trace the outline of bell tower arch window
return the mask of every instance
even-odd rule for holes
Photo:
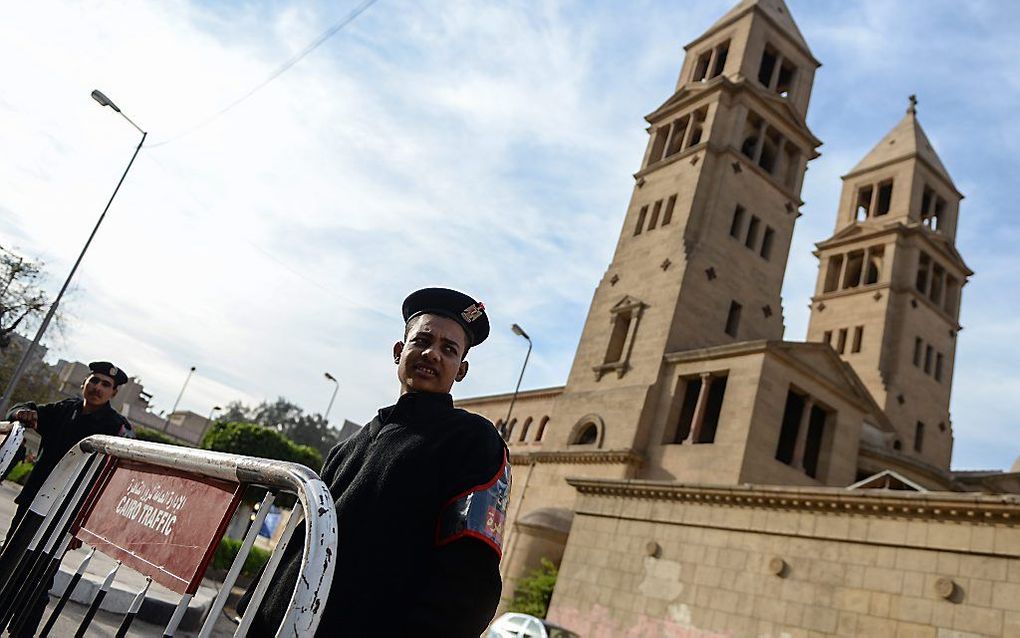
[[[601,379],[604,374],[611,371],[615,371],[618,377],[622,377],[629,368],[629,361],[640,317],[645,307],[644,303],[626,295],[610,311],[610,325],[609,338],[605,356],[602,363],[593,367],[597,380]]]

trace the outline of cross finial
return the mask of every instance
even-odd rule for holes
[[[918,101],[916,95],[911,94],[908,98],[909,102],[909,106],[906,113],[912,114],[916,114],[916,107]]]

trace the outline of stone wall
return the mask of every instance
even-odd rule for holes
[[[549,617],[588,638],[663,636],[953,636],[1020,636],[1020,500],[1010,496],[995,497],[938,493],[849,491],[835,488],[767,488],[686,486],[661,482],[588,480],[570,480],[580,493]]]

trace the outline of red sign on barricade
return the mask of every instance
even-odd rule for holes
[[[188,474],[135,462],[119,461],[99,485],[98,493],[76,523],[75,534],[77,538],[178,593],[193,594],[240,499],[242,490],[239,484]]]

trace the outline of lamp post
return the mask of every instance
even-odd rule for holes
[[[219,406],[214,406],[211,410],[208,417],[207,421],[212,421],[214,413],[221,411],[222,408]]]
[[[532,348],[532,341],[527,334],[518,324],[514,323],[511,328],[514,333],[522,337],[528,341],[528,348],[526,356],[509,406],[506,418],[504,421],[504,432],[509,426],[510,418],[514,404],[516,400],[519,390]]]
[[[191,366],[188,374],[171,410],[166,419],[164,426],[164,432],[167,431],[172,416],[176,413],[178,405],[193,374],[196,370],[196,366]]]
[[[339,383],[337,379],[332,375],[328,372],[325,372],[324,375],[327,380],[331,381],[336,385],[332,393],[327,409],[325,413],[325,419],[328,424],[328,417],[335,399],[338,392],[339,387]]]
[[[0,414],[6,413],[14,391],[25,371],[33,353],[38,346],[56,311],[63,296],[87,251],[115,197],[126,177],[146,138],[147,133],[125,115],[112,101],[97,89],[90,94],[101,106],[108,106],[118,113],[142,134],[141,139],[114,190],[66,279],[39,327],[32,342],[24,351],[14,371],[0,400]]]

